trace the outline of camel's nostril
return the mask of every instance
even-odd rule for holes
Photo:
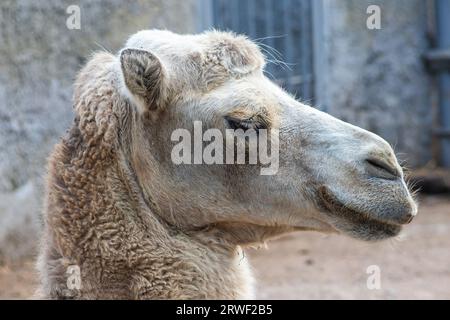
[[[413,215],[409,215],[406,220],[405,224],[407,224],[411,223],[414,217]]]
[[[394,221],[399,224],[404,225],[411,223],[414,217],[414,216],[409,214],[404,216],[396,218]]]
[[[381,160],[374,158],[368,158],[370,159],[366,159],[367,169],[368,167],[368,172],[373,176],[379,178],[394,180],[400,177],[401,177],[401,175],[398,169],[394,166],[382,160]]]

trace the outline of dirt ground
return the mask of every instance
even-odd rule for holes
[[[406,229],[401,238],[375,244],[362,242],[337,235],[324,235],[308,232],[290,235],[269,243],[268,249],[252,250],[248,252],[257,280],[257,298],[266,299],[450,299],[450,197],[426,197],[421,200],[419,215]],[[31,296],[37,283],[32,260],[20,265],[12,266],[0,266],[0,299],[27,298]],[[367,285],[367,268],[373,265],[379,266],[381,283],[380,289],[368,290]]]

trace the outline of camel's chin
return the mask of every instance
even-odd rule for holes
[[[401,232],[402,228],[400,225],[388,223],[371,218],[369,213],[359,212],[351,209],[341,202],[325,188],[321,192],[321,207],[323,211],[330,219],[329,223],[339,232],[350,236],[357,239],[368,241],[376,241],[391,238],[397,236]]]
[[[338,231],[345,234],[357,239],[368,241],[378,241],[398,236],[403,228],[398,225],[389,224],[376,221],[367,221],[361,224],[345,221],[338,221],[333,225]]]

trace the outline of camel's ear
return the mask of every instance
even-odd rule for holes
[[[148,110],[155,110],[163,107],[165,100],[165,94],[166,90],[165,85],[166,81],[165,70],[160,60],[153,54],[147,51],[138,49],[123,49],[120,54],[120,61],[124,84],[128,90],[133,100],[138,106],[141,112]]]

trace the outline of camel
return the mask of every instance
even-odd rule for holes
[[[256,44],[244,36],[220,31],[210,31],[195,35],[182,35],[160,30],[145,30],[132,35],[117,55],[106,52],[95,53],[78,75],[74,87],[75,119],[70,129],[55,148],[49,160],[44,215],[45,223],[38,262],[41,281],[37,296],[47,299],[254,299],[254,279],[244,251],[247,247],[263,244],[268,240],[294,231],[311,230],[327,233],[339,233],[363,240],[374,241],[397,236],[401,230],[417,214],[417,206],[405,182],[403,172],[390,145],[379,136],[337,119],[297,100],[264,75],[265,57]],[[260,164],[175,164],[171,159],[172,133],[181,127],[192,133],[194,121],[201,121],[203,128],[215,128],[223,132],[228,128],[264,128],[278,131],[279,169],[274,175],[260,175]]]

